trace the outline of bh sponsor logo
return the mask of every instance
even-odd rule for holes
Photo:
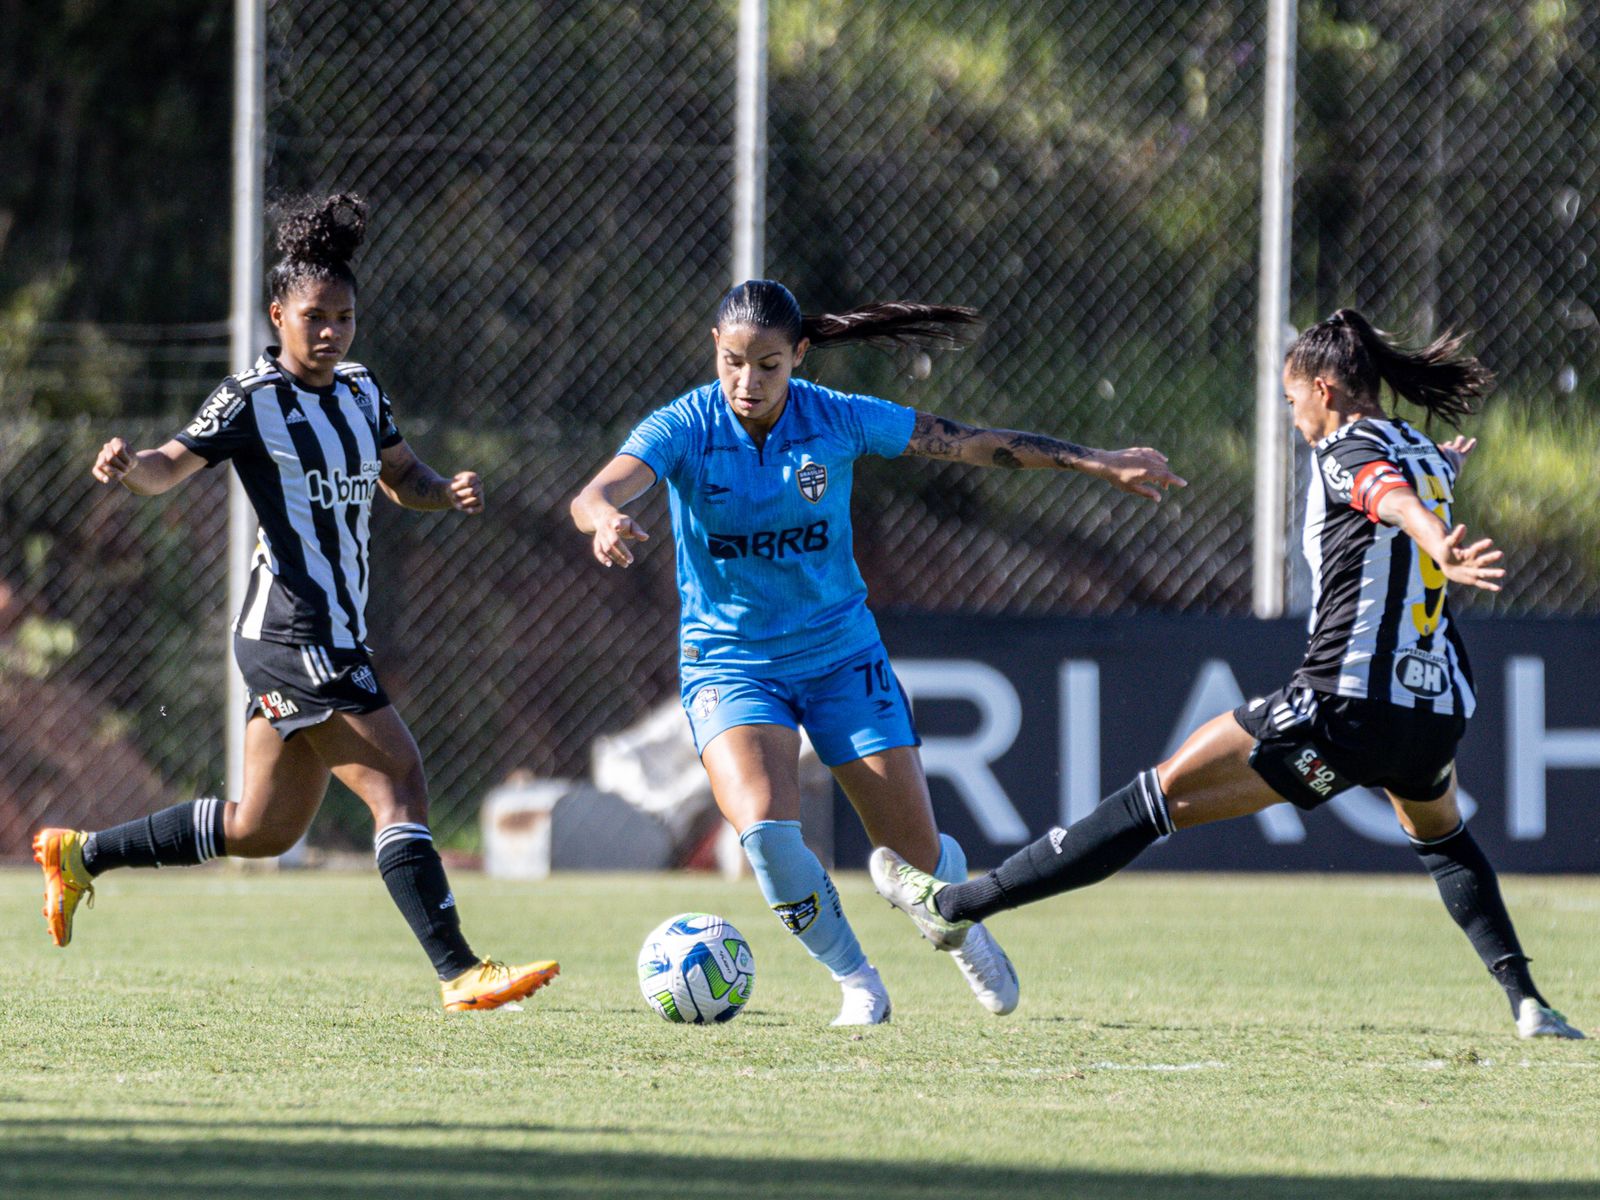
[[[828,547],[828,522],[824,520],[807,526],[778,530],[759,531],[748,534],[731,534],[708,532],[708,547],[713,558],[728,560],[755,557],[771,560],[780,560],[823,550]]]
[[[1402,687],[1417,696],[1430,699],[1443,695],[1448,688],[1450,676],[1447,662],[1443,657],[1411,649],[1397,657],[1394,669],[1395,677]]]
[[[342,469],[336,468],[326,475],[314,469],[305,475],[307,492],[313,503],[325,508],[355,504],[369,504],[374,497],[381,472],[381,461],[363,460],[360,476],[348,476]]]

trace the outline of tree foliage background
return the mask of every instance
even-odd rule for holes
[[[852,350],[814,358],[820,379],[975,421],[1054,431],[1088,443],[1162,445],[1194,486],[1156,511],[1058,479],[903,463],[867,465],[858,478],[857,539],[876,605],[1028,612],[1246,611],[1264,3],[1248,0],[772,0],[769,267],[813,310],[897,295],[978,304],[992,321],[983,343],[913,382],[905,360]],[[707,325],[727,275],[736,8],[732,0],[402,1],[320,6],[269,3],[269,185],[279,193],[354,187],[373,201],[358,350],[395,396],[407,435],[439,466],[476,465],[491,482],[491,516],[470,527],[380,511],[373,621],[384,670],[466,825],[475,796],[512,766],[581,774],[589,740],[674,692],[671,554],[598,577],[565,517],[565,499],[643,413],[710,375]],[[218,480],[208,478],[181,499],[142,503],[88,485],[86,456],[113,430],[165,438],[225,370],[232,7],[203,0],[0,2],[0,668],[9,691],[71,687],[99,740],[150,763],[151,787],[216,785],[220,754],[194,727],[214,723],[225,651]],[[1500,598],[1464,598],[1481,610],[1600,611],[1595,282],[1600,7],[1589,1],[1306,0],[1300,6],[1293,295],[1298,324],[1353,303],[1400,331],[1460,326],[1503,380],[1460,500],[1466,520],[1507,544],[1518,579]],[[76,779],[31,726],[34,750],[0,762],[17,817],[40,778]]]

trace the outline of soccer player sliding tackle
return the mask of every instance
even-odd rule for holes
[[[1492,385],[1492,375],[1450,335],[1414,351],[1400,346],[1345,308],[1305,331],[1289,349],[1282,380],[1296,428],[1315,451],[1303,544],[1314,575],[1313,628],[1304,660],[1285,688],[1208,721],[1166,760],[1107,797],[1088,817],[1039,839],[978,880],[944,882],[883,847],[869,861],[875,886],[940,949],[959,950],[976,920],[1106,879],[1158,840],[1190,827],[1250,814],[1285,800],[1309,811],[1352,785],[1382,788],[1452,917],[1507,995],[1520,1037],[1583,1038],[1537,989],[1491,866],[1464,823],[1457,801],[1454,753],[1475,705],[1469,662],[1446,600],[1447,582],[1497,592],[1505,572],[1489,539],[1470,541],[1450,513],[1455,477],[1476,441],[1458,437],[1439,446],[1381,407],[1381,387],[1454,424]]]

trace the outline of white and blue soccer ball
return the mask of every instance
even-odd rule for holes
[[[649,1005],[666,1020],[679,1023],[728,1022],[743,1010],[751,995],[754,976],[754,960],[749,945],[735,927],[718,916],[702,913],[683,913],[666,920],[647,936],[637,958],[640,988]]]

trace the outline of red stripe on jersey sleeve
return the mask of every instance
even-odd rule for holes
[[[1395,464],[1387,460],[1377,460],[1364,465],[1355,473],[1350,502],[1351,506],[1365,515],[1374,523],[1379,522],[1378,507],[1383,497],[1394,491],[1411,488],[1405,477]]]

